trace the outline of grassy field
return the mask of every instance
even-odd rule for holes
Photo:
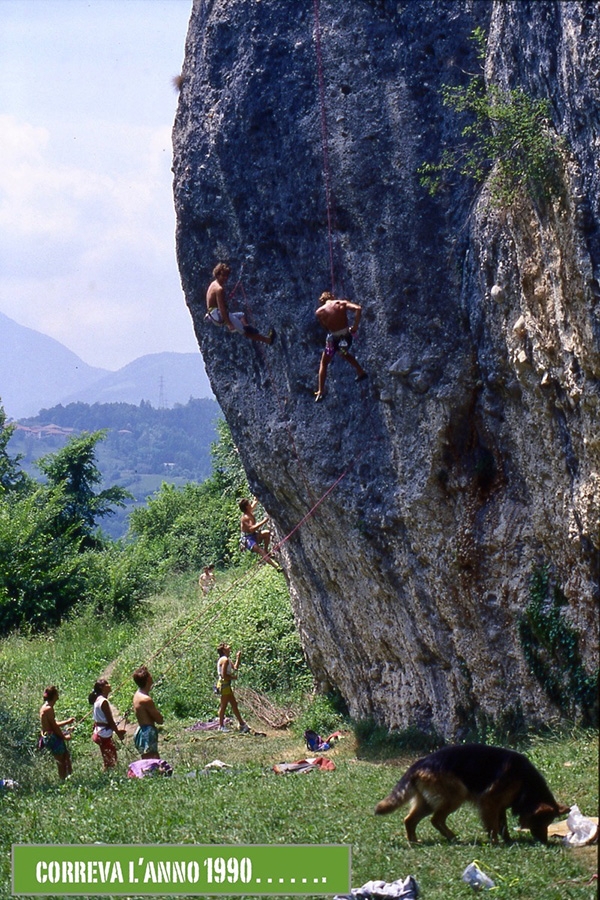
[[[55,681],[62,689],[56,717],[83,716],[89,709],[86,698],[95,678],[114,661],[114,685],[140,661],[193,620],[202,603],[191,584],[157,600],[145,621],[111,626],[87,614],[43,637],[9,637],[0,644],[0,711],[3,739],[0,749],[1,777],[17,778],[21,788],[0,793],[0,897],[10,897],[10,850],[15,843],[348,844],[352,853],[352,887],[376,878],[391,881],[412,874],[419,884],[422,900],[457,900],[471,896],[472,889],[461,881],[461,872],[474,859],[498,884],[491,896],[516,900],[589,900],[596,897],[596,848],[566,849],[556,837],[546,847],[535,843],[508,819],[515,842],[509,846],[489,846],[474,811],[465,806],[451,818],[459,839],[449,846],[427,821],[420,824],[420,846],[407,846],[401,813],[381,818],[373,816],[374,804],[387,794],[407,764],[422,754],[408,749],[392,754],[383,747],[360,743],[348,725],[338,746],[329,753],[336,771],[284,776],[273,773],[273,763],[294,761],[307,755],[299,729],[274,730],[247,710],[249,723],[264,735],[219,734],[189,731],[192,722],[215,714],[216,702],[210,691],[214,633],[200,634],[191,627],[186,633],[186,656],[158,657],[152,667],[158,675],[170,666],[169,684],[157,690],[157,702],[167,714],[160,741],[161,753],[174,767],[173,778],[127,779],[127,764],[138,757],[129,738],[119,753],[119,767],[109,774],[102,773],[99,752],[90,739],[90,716],[77,727],[72,741],[73,777],[59,784],[53,759],[33,751],[42,686]],[[520,747],[546,777],[557,799],[590,815],[597,814],[597,734],[575,729],[529,740]],[[123,712],[132,694],[129,679],[114,693],[117,704]],[[186,694],[185,716],[175,714],[178,683]],[[216,758],[232,766],[228,770],[204,770]],[[196,716],[190,696],[195,687],[204,695],[197,697]],[[203,675],[194,681],[194,668]],[[302,705],[298,695],[289,701]]]

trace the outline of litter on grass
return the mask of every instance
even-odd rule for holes
[[[127,777],[132,778],[141,778],[149,776],[160,775],[172,776],[174,770],[169,763],[161,759],[142,759],[133,762],[128,766]]]
[[[214,719],[206,722],[199,721],[188,727],[186,730],[191,732],[202,731],[219,731],[219,719]],[[225,725],[231,724],[231,719],[225,719]]]
[[[0,790],[13,790],[19,788],[19,783],[11,779],[0,779]]]
[[[577,805],[574,805],[570,810],[567,820],[568,833],[564,836],[563,841],[567,846],[574,847],[578,847],[592,844],[598,841],[598,819],[592,819],[587,817],[582,814]]]
[[[488,890],[495,887],[494,881],[481,870],[476,862],[474,861],[466,867],[462,875],[462,880],[471,886],[475,891],[484,890]]]
[[[416,900],[419,896],[419,890],[417,882],[411,874],[404,879],[399,879],[393,882],[389,883],[380,880],[367,882],[362,887],[358,888],[352,889],[350,894],[344,895],[336,895],[333,900]]]
[[[334,763],[330,760],[323,757],[315,757],[301,760],[291,763],[274,764],[273,771],[277,774],[285,774],[294,773],[303,774],[311,772],[318,769],[331,771],[335,769]]]

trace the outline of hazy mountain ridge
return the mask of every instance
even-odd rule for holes
[[[53,338],[19,324],[0,312],[0,398],[8,416],[16,418],[28,415],[35,415],[42,406],[52,406],[68,393],[86,388],[106,375],[108,370],[87,365],[74,353]]]
[[[175,404],[187,403],[190,398],[200,399],[213,397],[200,354],[164,352],[140,357],[115,372],[110,372],[89,386],[81,388],[60,401],[64,404],[75,402],[82,402],[90,404],[120,402],[138,405],[143,401],[149,402],[155,407],[171,407]]]
[[[34,416],[43,408],[80,401],[88,404],[118,402],[138,404],[144,399],[156,407],[170,407],[178,403],[187,403],[190,398],[213,398],[200,354],[167,352],[147,355],[137,359],[116,371],[90,366],[57,340],[21,325],[0,312],[0,400],[9,418],[20,418]]]

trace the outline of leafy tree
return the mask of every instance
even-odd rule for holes
[[[114,506],[125,506],[125,500],[132,496],[129,492],[117,485],[95,493],[94,488],[101,482],[102,476],[96,464],[95,457],[96,443],[105,437],[105,432],[98,431],[90,434],[83,434],[70,440],[65,447],[56,453],[41,458],[38,462],[38,467],[46,476],[50,486],[59,489],[63,498],[63,509],[60,518],[60,530],[70,530],[83,539],[83,546],[88,547],[98,546],[100,542],[94,533],[97,527],[97,520],[114,513]]]
[[[234,444],[228,427],[223,419],[216,424],[219,440],[212,446],[213,474],[200,485],[188,482],[182,489],[163,483],[159,492],[149,499],[146,507],[133,510],[130,519],[131,534],[138,538],[143,537],[153,549],[156,556],[171,570],[180,571],[199,568],[208,563],[226,565],[234,559],[238,552],[239,509],[237,500],[250,492],[237,449]]]
[[[213,467],[212,478],[216,487],[220,489],[223,494],[241,499],[242,495],[247,495],[249,491],[246,475],[241,462],[238,449],[235,445],[229,427],[223,418],[216,422],[216,428],[218,439],[211,447],[211,452]]]
[[[179,572],[199,568],[209,563],[224,565],[230,564],[237,551],[239,511],[235,498],[222,493],[216,481],[209,479],[201,485],[190,483],[181,488],[164,483],[161,488],[148,502],[146,507],[134,510],[130,517],[130,530],[137,540],[144,539],[152,549],[154,556],[170,570]]]
[[[134,613],[139,603],[157,589],[162,580],[162,568],[145,540],[141,539],[125,546],[118,544],[109,544],[101,552],[89,551],[85,554],[88,562],[87,573],[88,577],[87,590],[95,609],[113,619],[124,619]]]
[[[481,183],[488,178],[493,205],[504,207],[510,206],[522,191],[526,190],[536,199],[545,199],[558,194],[560,187],[560,143],[551,130],[549,99],[534,99],[521,88],[505,90],[496,85],[487,83],[482,72],[472,75],[467,85],[444,85],[442,89],[443,104],[468,117],[467,123],[461,131],[463,142],[443,151],[439,162],[422,164],[418,170],[422,183],[433,196],[439,191],[450,173],[455,172]],[[478,28],[472,33],[472,40],[477,44],[479,60],[485,59],[486,36],[482,29]]]
[[[96,492],[101,476],[95,464],[95,447],[103,433],[87,434],[74,439],[58,453],[44,457],[39,466],[49,479],[46,485],[37,484],[20,473],[17,459],[10,458],[6,450],[12,427],[5,425],[4,413],[0,406],[0,634],[15,628],[37,629],[57,624],[75,604],[87,603],[114,616],[129,615],[142,598],[149,594],[160,576],[155,560],[144,541],[132,546],[122,547],[100,538],[95,532],[97,519],[112,513],[114,505],[122,505],[128,493],[118,486]]]
[[[57,623],[65,612],[85,594],[85,560],[79,551],[79,542],[73,528],[58,527],[63,509],[63,498],[58,490],[51,492],[46,486],[41,486],[24,496],[15,495],[0,501],[0,632],[6,633],[9,629],[24,626],[35,628]]]
[[[17,490],[25,488],[29,484],[29,480],[19,467],[21,456],[11,457],[8,453],[8,444],[16,426],[6,424],[6,415],[3,407],[0,404],[0,498],[4,492]]]

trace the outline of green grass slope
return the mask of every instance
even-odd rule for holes
[[[0,642],[0,776],[19,780],[20,789],[0,792],[0,897],[10,897],[10,856],[12,843],[350,844],[354,887],[372,879],[394,880],[412,874],[419,883],[422,900],[457,900],[471,896],[471,888],[461,881],[462,870],[475,859],[496,882],[495,896],[512,900],[591,900],[595,895],[596,848],[566,849],[556,837],[546,847],[535,843],[508,818],[515,841],[511,846],[489,846],[474,810],[464,807],[451,818],[458,840],[449,845],[426,820],[419,828],[420,846],[407,846],[401,813],[382,818],[373,816],[374,804],[387,794],[406,766],[422,753],[406,749],[390,757],[357,739],[347,722],[342,740],[328,755],[335,763],[335,771],[283,776],[273,773],[273,763],[294,761],[306,756],[301,726],[280,730],[265,724],[248,705],[242,709],[258,735],[190,731],[190,724],[215,716],[218,702],[213,693],[217,642],[225,638],[245,652],[238,687],[258,690],[277,703],[305,710],[298,722],[312,722],[323,732],[338,720],[321,703],[306,711],[310,681],[294,630],[283,578],[272,570],[250,568],[220,576],[216,590],[207,597],[199,595],[194,579],[181,579],[149,604],[135,623],[107,623],[87,612],[42,637],[11,636]],[[129,674],[140,662],[147,662],[157,681],[154,698],[166,717],[160,740],[161,755],[175,767],[172,778],[127,779],[127,765],[138,757],[129,736],[120,750],[117,770],[103,774],[98,750],[90,740],[91,719],[87,696],[96,678],[107,672],[115,689],[111,699],[123,714],[129,709],[134,686]],[[593,816],[597,811],[597,734],[575,730],[530,738],[520,747],[543,773],[557,798]],[[42,688],[53,682],[60,687],[57,718],[78,717],[72,743],[73,777],[59,784],[53,759],[34,750]],[[232,766],[223,770],[204,770],[216,758]]]

